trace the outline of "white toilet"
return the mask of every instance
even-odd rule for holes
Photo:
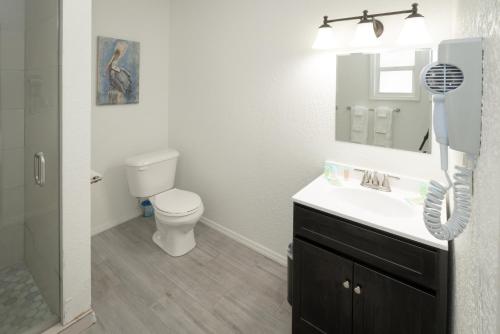
[[[192,250],[196,245],[193,228],[203,214],[204,207],[200,197],[194,193],[174,188],[175,173],[179,152],[172,149],[154,152],[132,157],[126,160],[127,176],[130,192],[136,198],[149,198],[155,210],[155,218],[157,230],[153,236],[153,241],[161,248],[171,256],[181,256]]]

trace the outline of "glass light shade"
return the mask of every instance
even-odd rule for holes
[[[357,24],[355,34],[353,39],[350,45],[353,47],[363,48],[366,47],[372,47],[380,45],[380,42],[376,36],[372,22],[363,22]]]
[[[313,49],[324,50],[336,48],[335,33],[332,27],[328,26],[326,27],[319,27],[317,35],[312,47]]]
[[[403,27],[400,33],[398,40],[398,44],[404,46],[427,45],[431,43],[432,39],[427,28],[424,16],[407,17],[404,21]]]

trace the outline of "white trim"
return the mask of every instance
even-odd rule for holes
[[[110,222],[98,226],[94,228],[95,227],[92,227],[91,234],[91,236],[94,236],[110,229],[119,225],[123,224],[125,222],[118,223],[114,223]]]
[[[236,241],[250,248],[260,254],[282,265],[287,266],[287,260],[286,256],[284,256],[242,235],[232,230],[227,228],[216,222],[205,217],[200,218],[200,222],[211,228],[218,231]],[[92,230],[92,236],[96,235],[110,229],[120,225],[130,220],[128,220],[121,223],[107,223],[99,226]]]
[[[380,54],[370,55],[370,85],[369,98],[372,100],[391,100],[414,101],[420,101],[419,73],[417,73],[418,66],[417,62],[417,58],[415,55],[415,62],[414,66],[384,67],[383,70],[380,66]],[[412,71],[412,92],[401,93],[393,92],[387,92],[385,93],[379,92],[380,71]]]
[[[132,217],[124,218],[119,220],[121,221],[117,222],[106,222],[94,227],[92,224],[91,232],[91,236],[94,236],[108,230],[118,226],[125,223],[129,222],[129,221],[137,218],[142,217],[142,214],[139,214]]]
[[[96,316],[94,310],[90,309],[66,325],[58,324],[50,328],[41,334],[76,334],[82,332],[91,326],[96,322]]]
[[[95,227],[92,227],[91,234],[91,236],[94,236],[108,230],[118,226],[138,217],[141,217],[139,216],[134,216],[136,217],[129,218],[124,220],[120,222],[108,222]]]
[[[284,256],[256,242],[251,240],[244,236],[205,217],[200,218],[200,222],[211,228],[218,231],[236,241],[250,248],[260,254],[284,266],[287,266],[287,260],[286,256]]]
[[[91,153],[91,79],[92,68],[91,64],[92,44],[92,1],[70,0],[60,0],[60,67],[60,196],[61,202],[60,215],[61,225],[60,229],[61,275],[61,321],[64,326],[91,309],[91,198],[90,185]]]

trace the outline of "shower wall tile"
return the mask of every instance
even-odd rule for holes
[[[25,71],[25,0],[0,0],[0,61],[0,210],[0,268],[23,261],[24,253],[24,147],[24,129]]]
[[[18,70],[1,70],[0,87],[0,105],[2,109],[24,109],[24,71]]]
[[[0,50],[1,55],[0,62],[0,69],[5,70],[24,70],[24,50],[25,46],[24,39],[24,31],[3,31],[0,26]]]
[[[0,12],[0,21],[2,30],[11,31],[20,31],[24,30],[25,24],[25,1],[19,0],[0,0],[0,8],[2,9]]]
[[[26,58],[25,69],[41,69],[56,68],[58,65],[58,30],[57,17],[53,17],[42,22],[38,25],[32,28],[29,28],[26,32]]]
[[[48,19],[52,18],[58,9],[58,0],[46,0],[42,1],[38,0],[26,0],[26,16],[27,28],[30,29],[31,27],[39,25],[42,22]]]
[[[23,224],[13,224],[9,225],[0,227],[0,269],[23,261],[24,251],[23,245],[24,241],[24,229]]]
[[[37,285],[40,289],[45,300],[48,304],[51,311],[57,314],[58,313],[60,278],[59,269],[49,263],[58,260],[58,258],[54,258],[53,254],[48,254],[44,251],[46,246],[39,243],[43,241],[36,235],[36,231],[32,231],[26,226],[24,235],[25,241],[25,262],[33,276]]]
[[[59,272],[59,266],[60,258],[54,255],[59,253],[59,234],[54,232],[59,231],[59,219],[57,210],[47,210],[41,214],[37,214],[36,219],[32,219],[28,217],[25,223],[25,234],[30,242],[26,244],[26,250],[27,254],[36,254],[36,256],[30,256],[26,257],[27,265],[31,268],[34,266],[32,261],[43,264],[45,270],[49,270],[53,272]],[[36,276],[39,276],[35,269]],[[53,282],[48,282],[49,286]],[[31,249],[27,247],[33,247]]]
[[[25,90],[26,90],[25,109],[28,116],[31,115],[49,112],[51,111],[58,112],[58,74],[59,76],[58,68],[52,68],[50,69],[32,69],[25,72],[26,83]]]
[[[1,149],[5,150],[12,149],[17,149],[24,148],[24,109],[8,109],[6,110],[2,110],[0,114],[0,129],[2,136]]]
[[[0,201],[1,205],[0,208],[1,212],[0,221],[0,229],[4,226],[15,224],[24,224],[24,186],[21,186],[13,188],[7,189],[3,189],[0,194]]]
[[[2,153],[1,180],[3,190],[4,189],[12,188],[24,185],[24,149],[13,149],[11,150],[3,150]]]

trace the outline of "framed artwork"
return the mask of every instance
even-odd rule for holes
[[[130,104],[139,103],[139,77],[140,55],[140,43],[136,42],[113,38],[103,37],[98,37],[97,46],[97,92],[96,101],[97,105],[109,105]]]

